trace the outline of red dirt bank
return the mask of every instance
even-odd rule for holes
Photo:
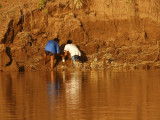
[[[80,9],[76,10],[70,0],[62,0],[48,1],[45,9],[39,10],[38,5],[39,0],[30,1],[22,0],[3,0],[1,2],[2,8],[0,8],[0,71],[19,71],[42,70],[49,69],[49,63],[45,66],[43,66],[43,59],[44,47],[48,40],[58,37],[60,40],[61,49],[69,38],[79,47],[82,52],[82,62],[78,68],[81,69],[154,69],[160,67],[159,54],[160,30],[160,0],[154,0],[152,1],[148,0],[125,1],[127,0],[115,1],[98,0],[86,1],[84,7]],[[64,67],[59,57],[58,63],[55,69],[70,69],[68,61]]]

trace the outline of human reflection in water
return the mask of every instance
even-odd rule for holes
[[[76,71],[74,71],[74,72],[70,74],[70,77],[68,83],[67,81],[65,87],[66,89],[65,94],[66,92],[66,97],[67,107],[71,107],[73,109],[77,109],[77,108],[79,105],[80,99],[81,85],[81,80],[78,76],[78,72]]]
[[[46,88],[48,96],[48,100],[50,105],[49,104],[51,110],[56,101],[55,98],[56,100],[56,91],[55,93],[56,89],[55,84],[54,85],[56,78],[55,73],[56,72],[52,71],[51,70],[50,77],[51,78],[47,79],[47,74],[46,77],[46,87],[48,88]]]
[[[51,71],[50,75],[51,76],[47,78],[48,75],[45,75],[46,81],[46,88],[48,97],[48,101],[49,103],[50,109],[54,109],[56,106],[56,102],[57,104],[60,94],[60,92],[62,88],[61,84],[62,86],[61,82],[61,80],[62,82],[61,77],[57,77],[59,76],[57,71]]]

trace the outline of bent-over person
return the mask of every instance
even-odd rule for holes
[[[60,49],[58,43],[59,43],[59,39],[57,38],[53,39],[55,40],[49,40],[46,45],[45,48],[44,61],[44,66],[46,63],[47,56],[50,56],[51,58],[51,71],[54,67],[54,65],[55,55],[60,53]]]
[[[81,55],[81,53],[77,47],[76,45],[72,44],[72,41],[70,40],[68,40],[66,46],[65,44],[64,51],[65,53],[63,57],[61,58],[65,59],[66,55],[67,57],[68,51],[70,53],[72,60],[74,66],[76,66],[76,61],[78,61]]]

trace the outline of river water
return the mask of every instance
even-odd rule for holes
[[[105,71],[56,71],[16,73],[0,73],[0,120],[160,120],[160,70],[148,71],[125,71],[121,72]]]

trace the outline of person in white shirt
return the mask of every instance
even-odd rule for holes
[[[65,53],[63,57],[62,56],[64,62],[65,60],[65,56],[66,58],[68,51],[70,53],[72,60],[72,61],[75,67],[76,65],[76,61],[78,61],[81,55],[81,53],[77,47],[76,45],[72,44],[72,41],[70,40],[68,40],[66,46],[65,44],[64,51]]]

